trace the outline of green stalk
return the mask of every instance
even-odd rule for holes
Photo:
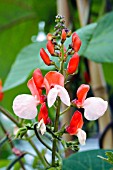
[[[60,64],[60,73],[63,74],[64,66],[64,45],[62,44],[61,48],[61,52],[62,60]]]
[[[14,118],[13,117],[10,113],[1,106],[0,107],[0,111],[7,117],[14,123],[19,127],[21,127],[21,124]]]
[[[58,103],[56,113],[56,115],[54,127],[54,132],[57,132],[58,130],[59,119],[60,113],[60,109],[61,101],[59,97],[58,99]],[[56,144],[57,140],[55,137],[53,140],[52,156],[52,165],[54,168],[55,164],[55,157],[57,145]]]
[[[41,161],[45,168],[46,166],[47,168],[46,164],[47,165],[45,160],[44,159],[42,155],[37,148],[31,139],[28,138],[28,141],[35,151],[39,157]],[[14,123],[18,126],[16,127],[21,127],[21,125],[20,122],[19,124],[17,120],[12,117],[10,113],[1,106],[0,107],[0,111]],[[28,137],[28,136],[27,135],[27,137]]]

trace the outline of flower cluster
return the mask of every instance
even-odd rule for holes
[[[94,97],[86,98],[87,94],[89,90],[89,85],[83,84],[78,88],[75,99],[71,101],[68,92],[65,88],[65,84],[68,80],[68,76],[75,74],[78,68],[80,58],[78,52],[81,46],[81,41],[78,35],[74,32],[72,35],[72,41],[69,45],[67,49],[64,45],[67,38],[71,36],[71,31],[66,28],[64,24],[64,18],[60,16],[57,16],[56,19],[57,24],[55,28],[55,32],[52,34],[49,33],[47,36],[47,48],[48,52],[43,48],[40,49],[40,56],[46,65],[51,66],[49,65],[54,65],[56,71],[50,71],[43,77],[41,70],[38,68],[34,70],[32,78],[29,80],[27,85],[32,95],[27,94],[23,94],[19,95],[14,99],[13,104],[13,109],[15,114],[21,118],[28,119],[34,119],[38,115],[38,127],[42,135],[46,132],[46,127],[50,125],[54,127],[53,133],[58,131],[58,128],[56,128],[56,124],[50,120],[48,112],[50,107],[54,106],[56,113],[57,117],[63,114],[60,112],[61,102],[67,106],[67,111],[71,107],[77,107],[75,109],[84,108],[84,117],[88,120],[95,120],[104,114],[107,108],[107,102],[102,99],[98,97]],[[84,123],[83,120],[83,116],[80,111],[76,110],[74,113],[68,126],[65,127],[64,133],[68,133],[71,135],[76,135],[78,138],[80,144],[85,144],[86,137],[86,133],[82,129]],[[54,61],[54,56],[58,58],[58,62],[56,64]],[[37,107],[39,104],[40,105],[39,114]],[[68,64],[64,68],[64,63]],[[71,57],[70,58],[67,63],[67,58]],[[53,59],[51,60],[52,56]],[[59,119],[56,120],[59,121]]]

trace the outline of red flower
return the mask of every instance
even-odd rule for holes
[[[41,106],[40,111],[38,115],[38,121],[40,122],[42,118],[44,122],[44,124],[46,124],[50,123],[50,120],[48,116],[48,111],[45,101]]]
[[[82,130],[83,122],[83,120],[81,112],[77,111],[75,111],[73,116],[72,117],[71,122],[70,120],[70,124],[66,129],[66,131],[71,135],[76,135],[78,138],[80,144],[83,145],[85,144],[86,139],[86,135],[85,131]]]
[[[81,112],[77,111],[75,111],[71,119],[70,124],[66,129],[66,130],[70,135],[74,135],[77,134],[77,130],[80,128],[81,129],[83,125],[83,120]]]
[[[83,84],[78,88],[77,93],[77,99],[73,100],[72,103],[76,105],[78,108],[82,107],[80,108],[84,108],[84,117],[88,120],[95,120],[102,116],[103,116],[103,115],[107,109],[108,103],[108,102],[103,100],[102,98],[96,97],[90,97],[86,99],[86,97],[90,87],[88,86],[90,85]]]
[[[75,53],[71,58],[69,61],[67,68],[67,72],[68,74],[72,74],[77,70],[79,62],[79,57],[78,53]]]
[[[76,33],[73,33],[72,38],[72,46],[75,52],[78,52],[80,48],[81,44],[81,41],[79,37]]]
[[[4,94],[2,91],[2,80],[0,78],[0,101],[2,101]]]
[[[45,64],[49,66],[50,64],[51,66],[51,61],[48,55],[42,47],[40,50],[40,55]]]
[[[78,88],[77,93],[77,100],[75,100],[75,102],[78,107],[83,105],[84,102],[86,98],[88,92],[90,88],[89,85],[83,84]]]
[[[46,46],[48,50],[51,55],[54,55],[54,50],[55,52],[54,47],[54,45],[50,39],[47,43],[47,46]]]

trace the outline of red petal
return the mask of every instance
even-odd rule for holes
[[[42,59],[46,65],[51,65],[51,61],[48,54],[47,54],[43,48],[41,48],[40,51],[40,55]]]
[[[78,53],[75,53],[71,58],[69,61],[67,68],[67,70],[68,74],[72,74],[77,70],[79,62],[79,57]]]
[[[41,94],[42,94],[42,90],[41,89],[37,89],[33,79],[32,77],[28,82],[27,85],[30,90],[32,95],[35,96],[37,96],[37,100],[41,101],[40,100]]]
[[[54,43],[53,45],[52,41],[49,40],[47,43],[47,48],[50,54],[53,55],[54,55]]]
[[[50,88],[55,86],[56,85],[64,86],[64,76],[60,73],[55,71],[51,71],[49,72],[45,75],[45,79],[44,82],[46,87],[47,93],[49,93],[47,92],[51,89]]]
[[[73,33],[72,38],[72,45],[75,51],[78,52],[80,48],[81,44],[81,41],[79,37],[76,33]]]
[[[77,92],[77,96],[78,100],[77,101],[78,105],[81,105],[81,107],[84,102],[90,87],[88,86],[90,85],[83,84],[78,88]]]
[[[38,89],[43,87],[43,83],[44,79],[40,70],[41,69],[36,69],[33,74],[33,79],[35,84]]]
[[[81,112],[77,111],[75,111],[74,114],[71,119],[70,124],[66,129],[67,132],[71,135],[75,135],[76,134],[78,129],[80,128],[81,129],[83,125],[83,120]]]
[[[43,119],[45,124],[49,123],[48,122],[48,111],[45,101],[41,106],[40,111],[38,115],[38,120],[39,122],[42,118]]]

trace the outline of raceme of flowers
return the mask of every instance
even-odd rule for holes
[[[19,95],[14,99],[13,104],[13,109],[15,114],[21,118],[26,119],[34,119],[38,115],[38,123],[39,121],[38,127],[42,135],[46,132],[46,126],[50,126],[48,125],[53,123],[52,122],[49,117],[48,111],[48,107],[50,108],[53,106],[57,107],[56,104],[57,99],[60,98],[61,102],[65,104],[68,107],[72,106],[78,108],[84,108],[84,117],[88,120],[95,120],[102,116],[105,112],[107,108],[108,103],[102,99],[98,97],[92,97],[86,98],[87,94],[89,90],[89,85],[83,84],[78,88],[75,99],[72,101],[70,101],[70,97],[67,91],[64,86],[66,78],[70,75],[75,74],[78,68],[80,58],[77,52],[78,52],[81,46],[81,41],[78,35],[75,33],[72,34],[72,42],[68,49],[68,50],[64,47],[64,43],[67,37],[69,37],[71,34],[70,30],[65,29],[59,29],[59,33],[58,31],[57,34],[53,35],[49,33],[47,36],[47,41],[48,39],[47,46],[48,52],[53,56],[58,57],[60,63],[61,63],[60,67],[56,66],[55,62],[50,59],[50,57],[42,47],[40,50],[40,55],[45,64],[49,66],[54,64],[56,71],[49,71],[44,77],[41,71],[38,67],[33,73],[32,78],[28,81],[27,85],[31,93],[32,94],[23,94]],[[76,135],[78,138],[80,144],[84,145],[86,138],[86,133],[82,129],[84,123],[82,114],[80,111],[76,110],[73,115],[69,124],[65,129],[65,133],[69,133],[71,135]],[[63,66],[64,62],[66,62],[68,55],[72,55],[67,65],[65,70]],[[58,44],[56,38],[60,35],[61,41],[61,45]],[[40,106],[39,114],[37,107],[39,104]]]

